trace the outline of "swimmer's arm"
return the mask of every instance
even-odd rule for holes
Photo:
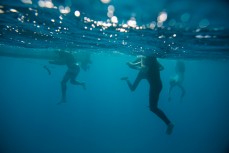
[[[140,68],[141,70],[141,58],[137,58],[135,61],[131,62],[127,62],[127,64],[130,68],[139,70]]]
[[[139,70],[140,68],[141,70],[141,62],[136,63],[128,62],[127,63],[127,64],[130,68]]]

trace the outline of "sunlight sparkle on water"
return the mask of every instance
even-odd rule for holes
[[[101,0],[102,3],[107,4],[112,0]]]
[[[127,24],[123,24],[122,26],[123,28],[127,28],[129,26]]]
[[[128,26],[135,28],[137,25],[136,19],[133,17],[131,19],[127,21]]]
[[[4,12],[1,8],[0,10],[0,14],[3,14]]]
[[[38,3],[38,4],[40,7],[53,8],[54,6],[51,0],[39,0]]]
[[[163,26],[163,22],[157,22],[157,27],[162,27]]]
[[[22,3],[27,4],[32,4],[32,1],[30,0],[21,0]]]
[[[113,12],[108,12],[107,15],[110,19],[111,18],[113,17]]]
[[[195,37],[199,39],[204,39],[213,38],[209,35],[204,35],[206,36],[202,35],[196,35]]]
[[[66,6],[68,7],[65,7],[61,5],[60,7],[59,5],[59,9],[60,13],[65,14],[71,13],[70,12],[70,7]]]
[[[114,15],[111,19],[111,22],[116,23],[118,23],[118,18],[115,16]]]
[[[116,30],[120,32],[127,32],[127,30],[123,28],[117,28]]]
[[[15,9],[10,9],[10,12],[16,13],[19,12]]]
[[[156,22],[151,22],[149,27],[150,29],[154,29],[156,25]]]
[[[89,23],[93,21],[89,18],[85,17],[84,17],[84,22]]]
[[[109,13],[110,12],[114,12],[115,10],[114,6],[113,5],[109,5],[108,8]]]
[[[167,13],[163,11],[162,13],[161,11],[157,19],[159,23],[160,22],[163,22],[167,20]]]
[[[80,16],[80,13],[77,9],[74,14],[77,18],[78,17]]]
[[[113,5],[109,5],[108,8],[107,16],[110,18],[112,18],[114,15],[114,11],[115,9]]]

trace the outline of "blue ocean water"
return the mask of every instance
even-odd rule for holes
[[[114,0],[25,0],[18,1],[12,0],[6,1],[0,0],[0,7],[0,99],[0,152],[5,153],[26,152],[41,153],[161,153],[173,152],[178,153],[194,153],[198,152],[219,153],[226,153],[229,142],[229,78],[229,61],[229,41],[228,2],[223,0],[217,1],[194,0],[190,1],[144,0],[128,0],[124,1]],[[159,61],[165,68],[161,73],[163,87],[159,101],[159,106],[175,125],[172,135],[165,135],[166,127],[162,121],[148,109],[148,90],[149,86],[144,79],[135,91],[131,92],[127,86],[120,78],[127,75],[133,82],[138,72],[127,67],[126,62],[135,60],[136,55],[152,55],[157,56]],[[68,50],[76,53],[81,52],[91,53],[92,63],[88,71],[81,71],[77,79],[86,82],[87,89],[67,84],[67,104],[56,105],[61,99],[60,83],[66,70],[65,66],[49,65],[48,61],[56,50]],[[184,84],[187,93],[181,103],[179,98],[181,93],[178,87],[173,89],[171,101],[168,101],[169,80],[175,73],[175,65],[177,58],[185,61],[186,68]],[[44,64],[50,69],[51,75],[43,68]]]

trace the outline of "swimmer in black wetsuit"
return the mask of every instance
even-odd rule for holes
[[[65,51],[61,51],[57,53],[59,54],[58,55],[57,59],[48,62],[51,64],[62,65],[67,65],[68,68],[67,71],[64,76],[61,82],[62,99],[61,100],[58,104],[61,103],[65,103],[66,101],[66,91],[67,87],[66,85],[69,80],[70,80],[71,84],[75,85],[79,85],[86,89],[85,83],[80,81],[76,80],[76,78],[80,71],[80,68],[76,61],[76,60],[73,54],[69,52]]]
[[[150,86],[149,95],[149,106],[151,111],[157,115],[160,119],[164,121],[167,126],[166,134],[171,134],[173,130],[174,125],[173,124],[167,117],[164,113],[163,111],[158,108],[158,102],[160,93],[162,89],[162,84],[160,76],[160,71],[164,69],[162,65],[159,63],[155,57],[145,56],[140,56],[133,62],[128,62],[127,65],[131,68],[139,70],[139,72],[133,84],[129,81],[128,77],[124,77],[120,79],[123,80],[125,80],[127,83],[131,91],[133,91],[135,90],[142,79],[146,79],[148,82]]]
[[[176,86],[180,88],[182,92],[181,94],[180,101],[182,101],[184,96],[186,92],[183,86],[184,77],[185,69],[185,65],[183,61],[179,60],[177,62],[176,60],[175,72],[176,72],[175,76],[171,77],[170,81],[169,96],[168,100],[171,101],[171,95],[172,89]]]

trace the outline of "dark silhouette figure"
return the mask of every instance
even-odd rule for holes
[[[66,97],[67,83],[70,79],[71,84],[75,85],[79,85],[86,89],[85,83],[80,81],[76,80],[76,78],[78,75],[80,71],[80,69],[79,65],[76,60],[73,54],[69,52],[65,51],[59,51],[61,52],[57,52],[57,58],[54,60],[48,62],[51,64],[62,65],[66,65],[68,69],[67,70],[61,82],[62,99],[61,100],[58,104],[61,103],[65,103],[66,101]]]
[[[148,57],[143,56],[139,56],[134,62],[128,62],[127,65],[131,68],[139,70],[139,72],[133,84],[129,81],[128,77],[125,77],[121,78],[121,79],[126,81],[131,91],[133,91],[135,90],[142,79],[146,79],[148,82],[150,86],[149,93],[149,104],[150,110],[154,113],[167,125],[167,129],[166,133],[169,134],[171,134],[174,126],[164,113],[163,111],[158,108],[158,102],[160,93],[162,89],[162,82],[160,76],[160,71],[164,69],[162,65],[158,62],[156,58],[154,57],[146,56]]]

